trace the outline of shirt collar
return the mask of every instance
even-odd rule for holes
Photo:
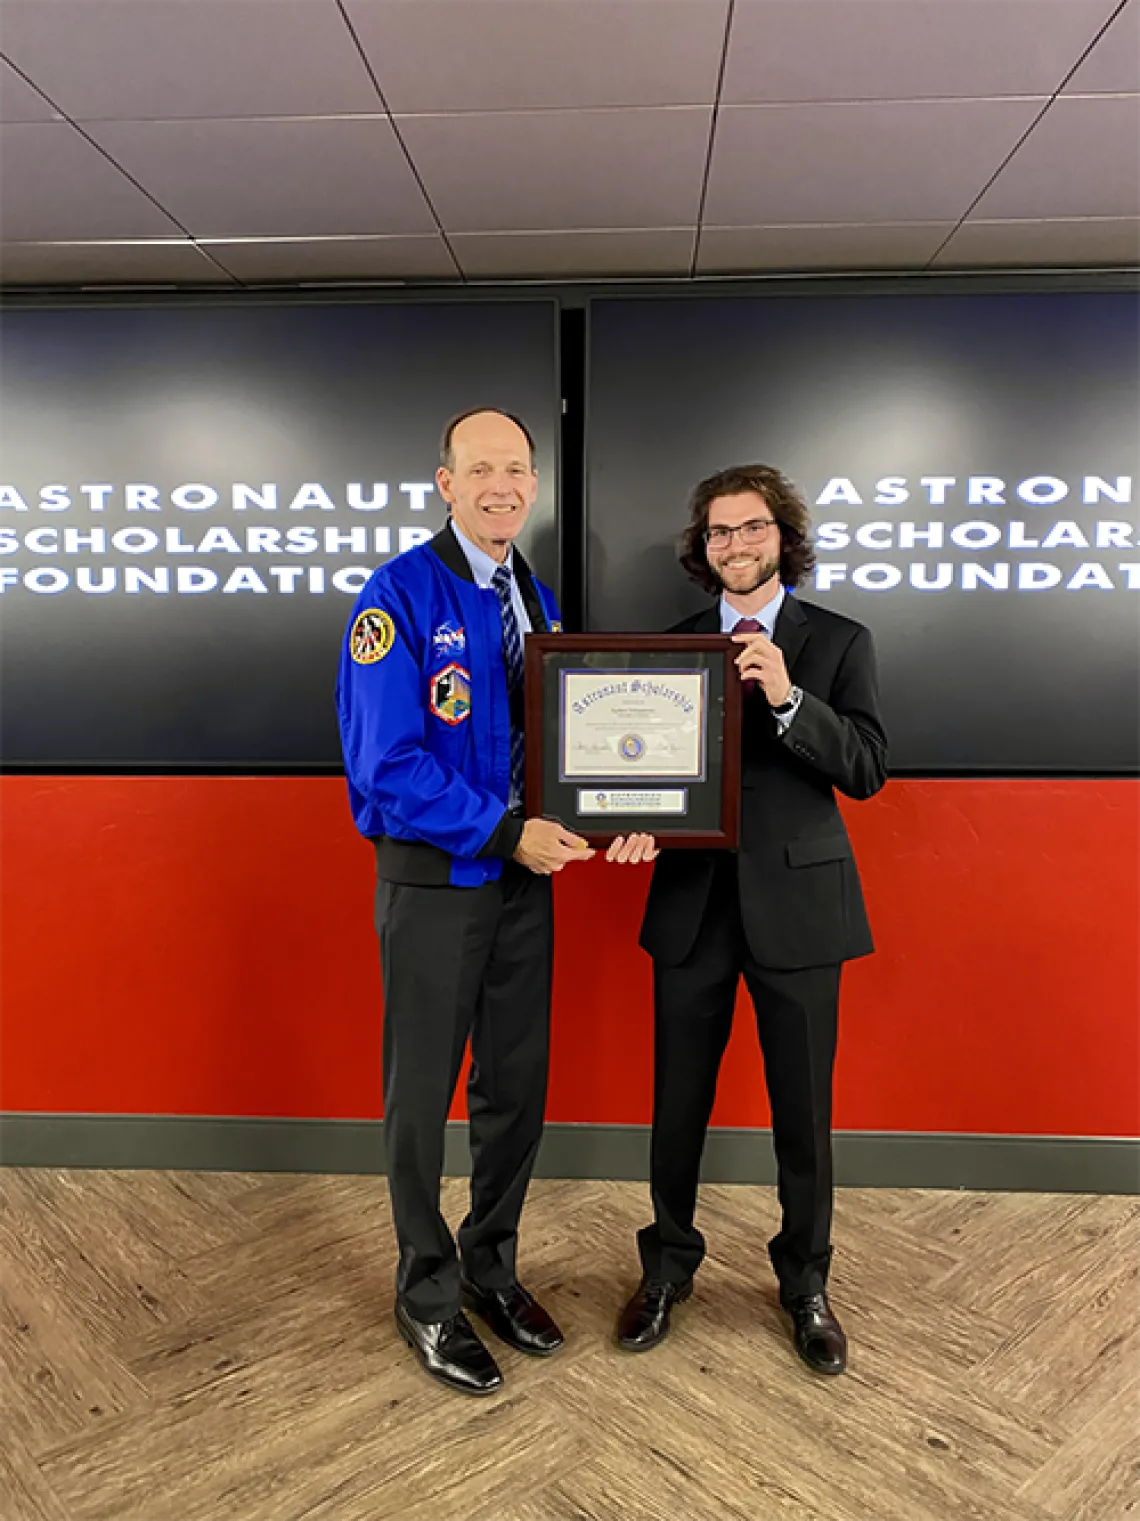
[[[464,534],[452,518],[451,527],[456,539],[466,558],[477,585],[481,588],[488,589],[492,587],[492,578],[496,570],[500,568],[500,564]],[[506,558],[502,563],[513,576],[513,545],[508,550]]]
[[[754,615],[769,639],[774,638],[775,624],[787,594],[784,586],[780,585],[774,598]],[[740,612],[729,604],[723,593],[720,602],[721,632],[727,634],[732,633],[738,622],[747,615]]]

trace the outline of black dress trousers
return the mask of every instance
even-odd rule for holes
[[[383,1044],[385,1126],[388,1178],[399,1250],[396,1293],[412,1316],[427,1323],[445,1320],[460,1308],[460,1258],[467,1277],[483,1289],[505,1288],[515,1281],[518,1224],[543,1129],[547,1081],[553,936],[551,882],[507,861],[501,880],[470,889],[378,882],[376,905],[385,1005]],[[439,1208],[446,1122],[468,1036],[473,1050],[468,1095],[472,1168],[470,1209],[458,1232],[458,1249]]]
[[[781,1285],[791,1294],[819,1293],[825,1286],[829,1267],[833,1184],[831,1142],[832,1080],[836,1047],[840,964],[782,972],[761,966],[751,956],[742,926],[735,853],[719,857],[701,928],[689,957],[673,968],[655,960],[655,1094],[651,1157],[651,1189],[655,1221],[639,1233],[639,1248],[646,1276],[667,1282],[684,1283],[695,1273],[705,1254],[705,1240],[694,1224],[701,1157],[715,1094],[720,1063],[730,1035],[737,987],[743,975],[755,1008],[770,1103],[782,1220],[780,1231],[769,1244],[769,1255]]]

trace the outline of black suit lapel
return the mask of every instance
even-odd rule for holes
[[[789,674],[811,633],[807,617],[792,595],[786,595],[776,622],[773,641],[783,654]]]
[[[695,618],[689,631],[696,634],[721,633],[721,606],[719,600]]]

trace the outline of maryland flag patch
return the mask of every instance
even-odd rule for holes
[[[389,614],[379,609],[371,608],[360,612],[353,624],[349,639],[350,654],[353,661],[363,665],[375,663],[384,658],[393,646],[395,638],[394,624]]]
[[[449,725],[458,725],[470,715],[470,673],[459,665],[454,663],[449,665],[432,679],[430,691],[430,707],[433,714]]]

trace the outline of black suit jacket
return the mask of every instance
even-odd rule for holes
[[[870,953],[874,950],[857,869],[835,792],[861,800],[878,793],[887,776],[887,744],[878,709],[876,661],[870,632],[858,622],[788,595],[778,616],[773,639],[783,652],[792,682],[803,689],[803,702],[783,736],[761,691],[745,697],[742,739],[742,800],[738,874],[744,927],[753,956],[764,966],[785,970],[833,964]],[[718,853],[665,849],[655,866],[639,943],[664,965],[678,965],[691,951],[705,910]],[[670,633],[719,633],[720,603],[676,625]]]

